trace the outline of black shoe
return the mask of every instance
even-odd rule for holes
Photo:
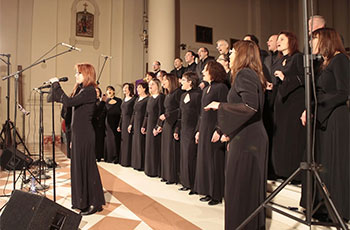
[[[186,187],[182,187],[182,188],[177,189],[180,191],[188,191],[190,189]]]
[[[164,179],[161,179],[161,182],[168,182]]]
[[[166,185],[170,185],[176,183],[174,182],[167,181],[166,184]]]
[[[222,202],[217,200],[212,199],[212,200],[209,201],[208,204],[209,205],[211,206],[216,205]]]
[[[329,222],[332,222],[327,213],[315,213],[312,217],[317,220],[321,222],[327,222],[325,223]]]
[[[200,201],[205,202],[207,202],[211,200],[211,196],[207,195],[207,196],[200,198]]]
[[[84,215],[90,215],[95,213],[98,212],[102,211],[104,209],[100,206],[96,206],[92,205],[86,210],[88,211],[83,211],[79,214]]]
[[[194,195],[198,194],[198,193],[192,190],[189,192],[189,195]]]

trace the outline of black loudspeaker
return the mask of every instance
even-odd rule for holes
[[[13,170],[15,166],[16,171],[17,170],[21,170],[24,167],[28,168],[32,163],[33,161],[33,159],[26,155],[22,152],[18,150],[16,152],[16,161],[15,158],[14,152],[15,154],[14,148],[10,148],[3,150],[1,157],[1,168],[4,169]]]
[[[42,196],[18,190],[15,190],[7,204],[0,218],[0,230],[5,230],[73,230],[78,229],[82,216]]]

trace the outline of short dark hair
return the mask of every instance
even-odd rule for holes
[[[124,83],[122,87],[125,87],[123,86],[128,85],[128,88],[130,92],[130,95],[131,97],[135,95],[134,86],[132,83]]]
[[[193,55],[192,56],[196,57],[198,55],[196,53],[191,50],[186,51],[189,52]]]
[[[189,81],[191,81],[191,87],[193,88],[197,88],[199,83],[199,79],[198,75],[194,72],[188,71],[190,72],[186,72],[181,76],[187,79]]]
[[[183,61],[180,57],[176,57],[174,60],[179,59],[182,63]]]
[[[208,57],[209,56],[209,52],[208,48],[204,47],[202,47],[207,53]]]
[[[110,85],[106,87],[106,90],[110,89],[111,90],[115,92],[115,88],[112,86]]]
[[[148,83],[144,81],[140,82],[138,84],[139,87],[139,85],[143,87],[142,88],[146,89],[145,90],[145,93],[148,94],[149,94],[149,92]]]
[[[150,75],[152,78],[156,78],[156,76],[154,72],[147,72],[146,75]]]
[[[206,66],[207,70],[208,71],[210,76],[211,76],[211,80],[217,82],[221,83],[225,82],[226,78],[227,78],[227,74],[223,66],[219,63],[213,60],[212,60],[208,62]]]
[[[161,65],[160,61],[154,61],[159,65]]]
[[[251,41],[255,42],[255,43],[259,48],[259,40],[255,35],[251,34],[247,34],[243,37],[245,37],[249,36]]]

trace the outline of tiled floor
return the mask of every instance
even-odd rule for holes
[[[114,164],[110,164],[102,162],[98,164],[106,199],[106,204],[103,211],[89,216],[83,216],[80,226],[81,230],[90,229],[94,230],[105,229],[139,230],[158,229],[211,229],[215,230],[224,228],[223,218],[224,210],[224,205],[220,204],[216,206],[209,206],[205,203],[199,201],[199,195],[189,196],[187,192],[178,191],[179,185],[166,185],[161,182],[159,178],[152,178],[148,177],[142,172],[127,168]],[[56,160],[58,164],[56,172],[56,202],[61,205],[69,209],[71,207],[70,184],[70,162],[58,147],[56,150]],[[272,213],[272,218],[267,218],[267,229],[279,230],[288,229],[309,229],[309,228],[276,213]],[[300,195],[300,188],[295,186],[289,186],[274,200],[287,206],[297,206]],[[13,189],[13,179],[12,172],[4,171],[0,171],[0,195],[5,194],[10,194]],[[51,187],[45,192],[40,193],[53,200],[52,182],[52,178],[44,182]],[[5,204],[8,198],[0,198],[0,208]],[[29,190],[30,183],[23,185],[23,190]],[[16,184],[16,188],[21,189],[21,178]],[[52,175],[52,169],[47,173]],[[271,182],[269,186],[274,186]],[[50,152],[49,147],[46,151]]]

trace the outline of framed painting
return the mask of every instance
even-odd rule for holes
[[[77,12],[76,15],[76,36],[87,37],[94,37],[94,15],[84,10],[85,11]]]

